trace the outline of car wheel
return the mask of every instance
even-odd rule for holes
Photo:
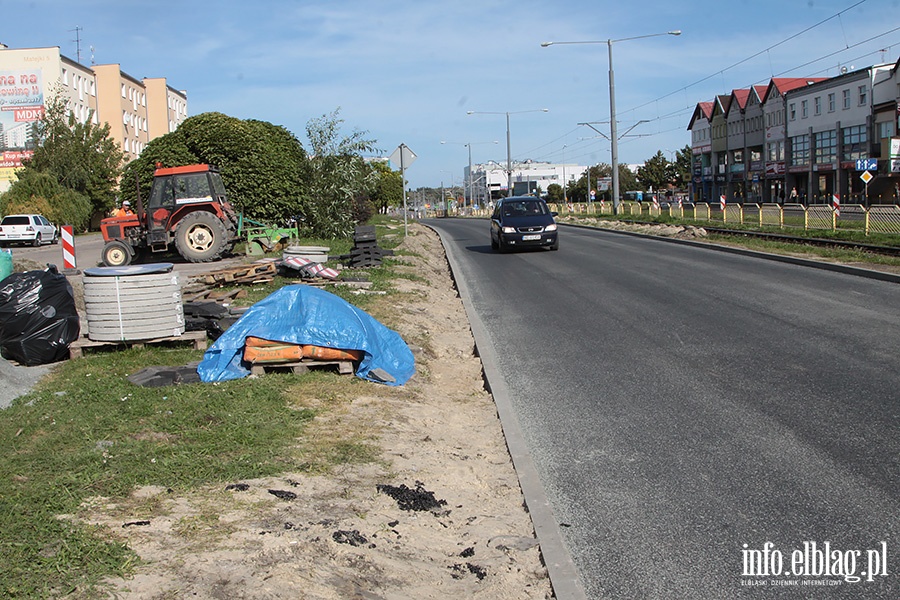
[[[491,240],[491,247],[493,250],[497,250],[498,246],[497,242],[492,235]]]
[[[557,251],[559,248],[559,241],[558,239],[550,246],[550,250],[553,251]]]
[[[498,240],[497,249],[500,254],[505,253],[509,250],[507,246],[502,240]]]
[[[54,232],[53,236],[51,240],[51,244],[55,244],[54,245],[59,243],[59,236],[57,232]]]
[[[33,242],[33,247],[38,247],[42,245],[42,235],[39,233],[37,233],[35,238]]]

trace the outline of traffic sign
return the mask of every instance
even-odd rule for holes
[[[402,143],[389,157],[391,164],[395,164],[404,168],[409,167],[415,160],[417,156],[409,147]]]
[[[856,164],[856,171],[866,171],[877,170],[877,159],[871,158],[865,159],[857,159]]]
[[[867,184],[875,177],[869,172],[871,171],[866,170],[861,174],[860,179],[861,179]]]

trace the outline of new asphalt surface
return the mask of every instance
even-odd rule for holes
[[[559,252],[531,251],[502,255],[491,251],[486,220],[442,219],[426,222],[440,232],[472,325],[489,383],[501,409],[507,402],[522,438],[509,443],[526,447],[540,490],[527,474],[522,484],[549,564],[557,596],[600,598],[899,598],[896,557],[900,518],[900,431],[898,427],[900,308],[897,283],[743,254],[612,233],[563,226]],[[570,557],[579,580],[574,585],[564,564]],[[558,539],[563,553],[553,554]]]

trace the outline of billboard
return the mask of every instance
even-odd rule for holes
[[[42,69],[20,69],[0,70],[0,149],[3,153],[0,157],[0,180],[10,181],[14,179],[14,170],[22,166],[22,159],[31,156],[34,142],[32,132],[34,123],[44,117],[44,90]]]

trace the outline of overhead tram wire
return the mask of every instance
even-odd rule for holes
[[[687,90],[720,75],[773,49],[799,37],[820,26],[863,4],[869,0],[860,0],[860,1],[802,30],[748,57],[736,62],[729,66],[719,70],[688,85],[632,108],[619,111],[620,115],[635,111],[669,97]],[[863,44],[893,32],[900,28],[896,28],[869,39],[850,46],[840,51],[823,56],[806,64],[814,63],[856,46]],[[807,65],[801,65],[784,72],[786,73]],[[776,77],[780,75],[772,75]]]
[[[851,45],[846,48],[824,55],[802,64],[773,75],[769,78],[758,81],[751,85],[760,85],[766,83],[773,78],[783,77],[788,74],[851,49],[876,40],[887,35],[900,31],[900,26]],[[692,112],[697,107],[695,105],[686,106],[656,118],[646,119],[650,121],[661,120]],[[661,97],[653,101],[642,104],[633,108],[620,111],[624,113],[633,112],[654,102],[659,102],[667,97],[686,90],[696,83]],[[811,77],[823,74],[834,67],[830,66],[819,71],[804,74],[805,77]],[[881,50],[875,50],[850,59],[845,62],[854,62]],[[890,46],[900,45],[900,41],[888,45]],[[736,90],[742,86],[735,86]],[[706,81],[709,77],[700,81]]]
[[[689,89],[724,73],[807,33],[836,18],[840,19],[842,15],[867,2],[867,0],[861,0],[854,4],[750,56],[732,64],[692,83],[655,99],[619,112],[619,114],[628,114],[677,94],[685,92]],[[845,39],[845,48],[824,55],[802,64],[773,75],[752,85],[760,85],[768,81],[772,78],[782,77],[790,73],[878,39],[898,31],[900,27],[896,27],[856,43],[847,45]],[[696,108],[696,103],[653,118],[646,119],[647,122],[662,121],[688,114]],[[525,156],[531,154],[563,139],[572,132],[566,134],[528,151]],[[658,135],[679,130],[680,127],[654,133],[648,135]],[[827,68],[817,73],[806,74],[803,76],[813,76],[826,72],[832,67]],[[864,55],[850,60],[848,62],[859,60],[873,53],[869,52]],[[553,154],[554,151],[549,154],[542,155],[540,158]],[[888,44],[892,46],[898,44]]]

